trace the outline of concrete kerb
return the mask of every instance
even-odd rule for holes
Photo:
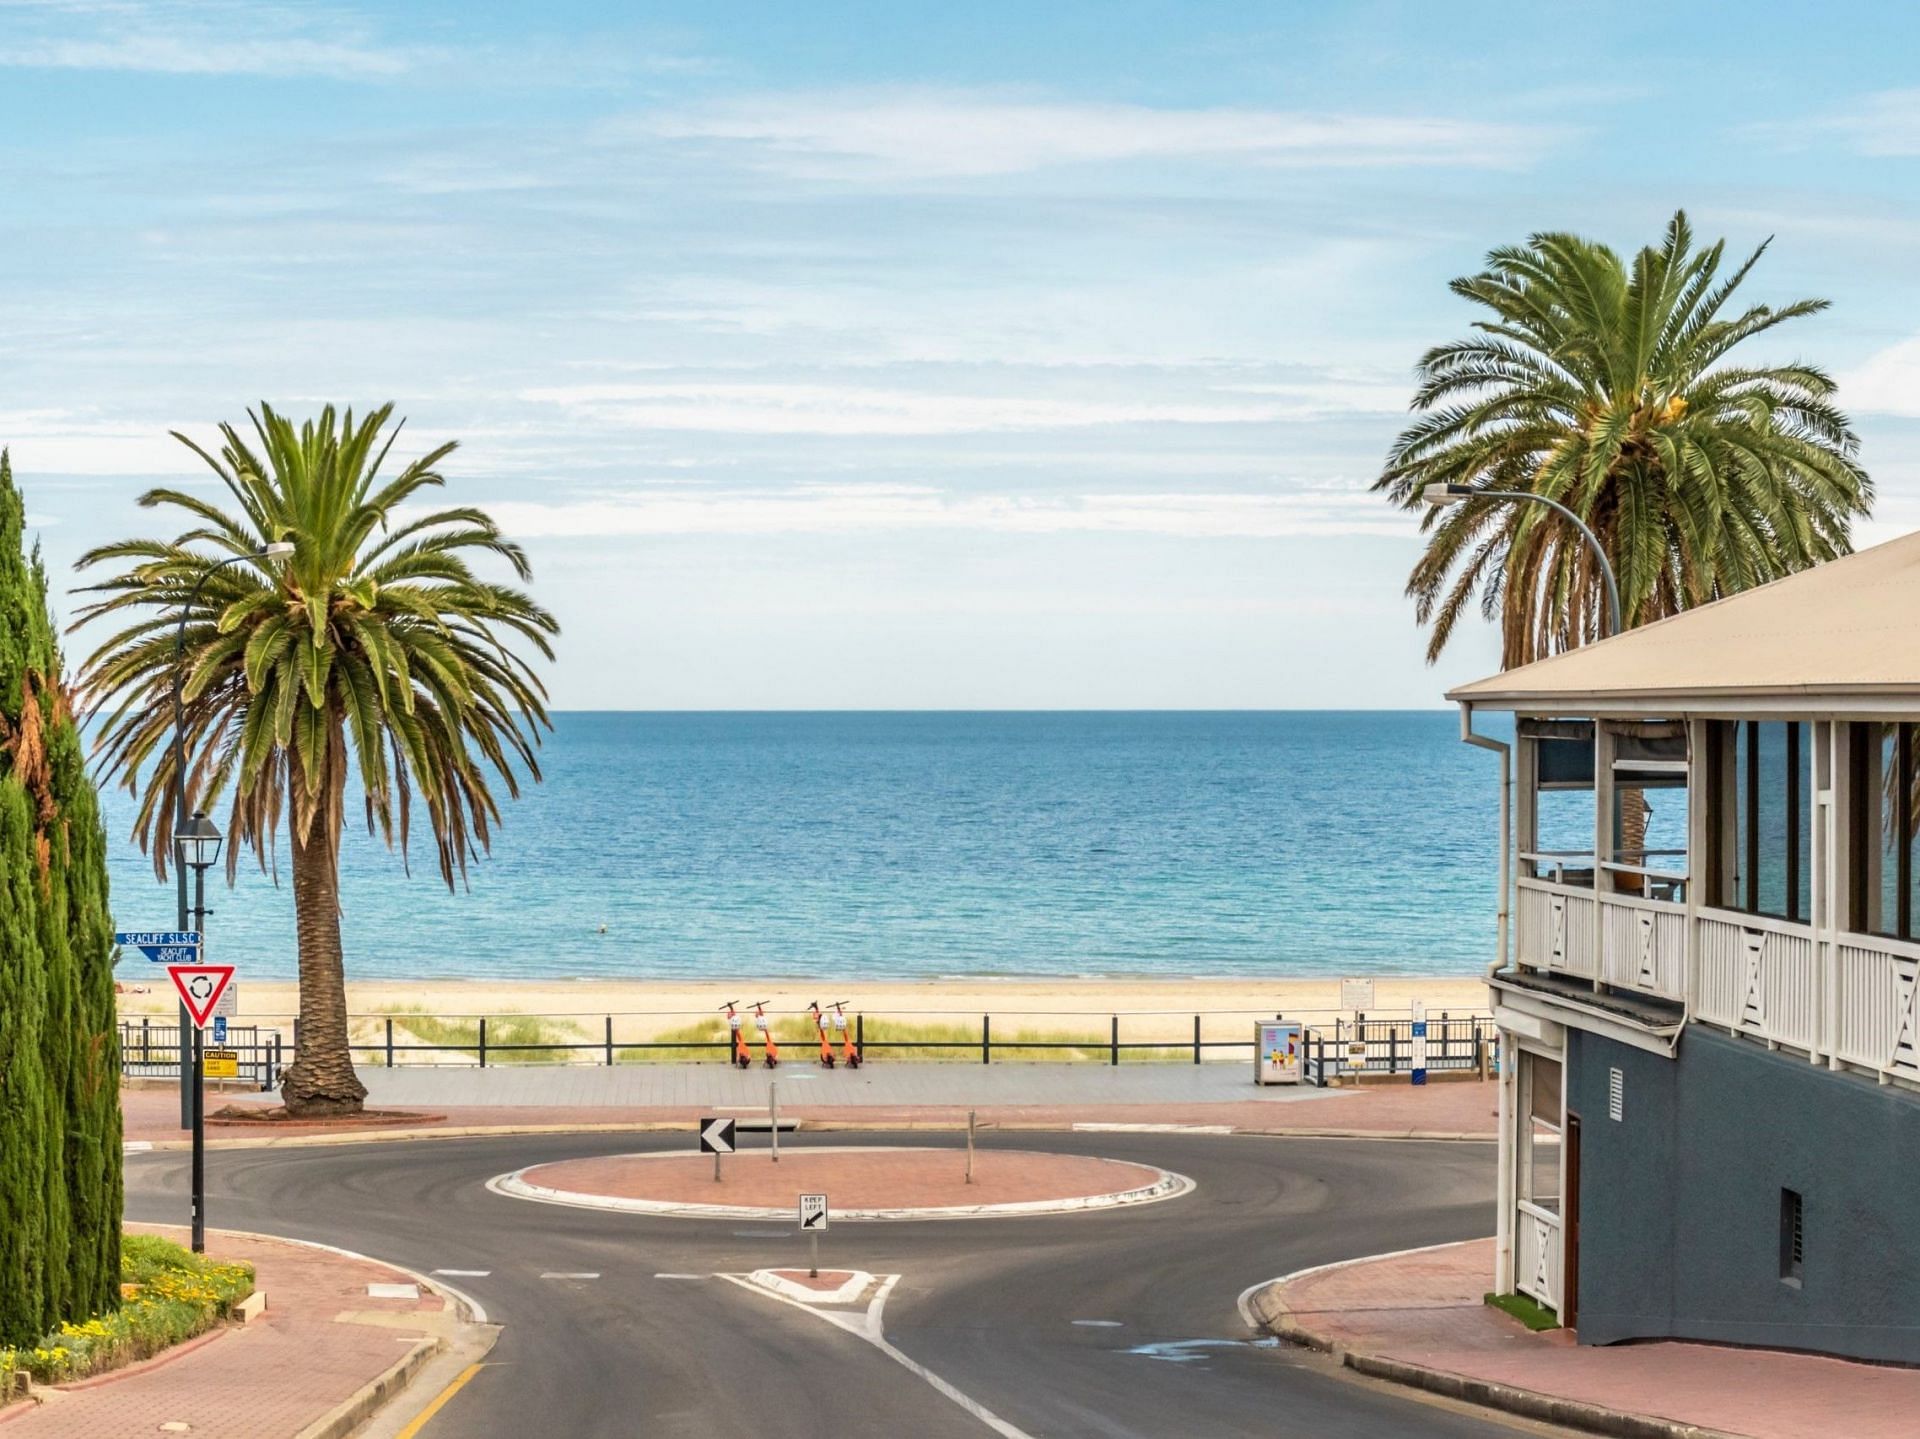
[[[896,1222],[993,1218],[1085,1212],[1159,1202],[1180,1197],[1197,1187],[1191,1178],[1156,1167],[1134,1163],[1134,1167],[1152,1169],[1159,1177],[1151,1184],[1101,1195],[957,1206],[847,1208],[836,1210],[834,1219],[845,1222]],[[793,1211],[786,1207],[694,1203],[603,1195],[551,1188],[530,1182],[523,1176],[542,1165],[533,1165],[488,1180],[487,1190],[504,1196],[541,1203],[682,1219],[703,1219],[792,1221]],[[608,1158],[652,1159],[670,1157],[654,1152]],[[862,1147],[843,1147],[839,1152],[866,1154],[882,1152]],[[812,1154],[837,1152],[832,1146],[807,1151]]]
[[[1249,1327],[1326,1354],[1356,1373],[1517,1416],[1622,1439],[1742,1439],[1728,1432],[1597,1405],[1489,1381],[1354,1348],[1335,1340],[1295,1315],[1282,1294],[1286,1287],[1310,1276],[1378,1260],[1454,1247],[1450,1244],[1438,1244],[1313,1267],[1252,1285],[1239,1296],[1238,1309]]]

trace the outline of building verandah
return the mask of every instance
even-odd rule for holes
[[[1572,1324],[1579,1316],[1582,1128],[1596,1119],[1571,1098],[1577,1079],[1569,1054],[1581,1041],[1639,1050],[1672,1063],[1687,1034],[1700,1026],[1817,1071],[1848,1073],[1920,1097],[1920,872],[1915,840],[1920,723],[1902,716],[1678,711],[1669,715],[1517,716],[1513,747],[1512,951],[1490,978],[1503,1040],[1498,1268],[1500,1291],[1525,1293]],[[1608,1064],[1605,1083],[1586,1082],[1614,1124],[1623,1120],[1625,1065]],[[1799,1233],[1799,1191],[1782,1187],[1780,1223]]]

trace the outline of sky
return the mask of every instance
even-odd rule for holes
[[[1415,521],[1368,492],[1406,410],[1419,353],[1465,332],[1473,314],[1446,283],[1535,230],[1575,229],[1627,251],[1655,240],[1675,207],[1741,252],[1774,237],[1745,290],[1757,301],[1827,296],[1833,310],[1758,341],[1753,358],[1811,359],[1837,374],[1881,498],[1861,544],[1920,525],[1920,94],[1910,61],[1920,23],[1893,5],[1600,5],[1097,3],[333,4],[194,0],[0,0],[0,429],[67,611],[71,560],[89,545],[154,529],[134,500],[150,484],[215,484],[168,430],[204,438],[262,398],[292,412],[394,401],[413,451],[453,438],[449,497],[487,506],[533,558],[536,591],[564,626],[550,689],[559,709],[1420,707],[1496,665],[1494,636],[1476,624],[1431,668],[1402,585],[1420,546]]]

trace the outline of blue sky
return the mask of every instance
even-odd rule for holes
[[[1414,360],[1470,319],[1445,282],[1531,230],[1572,227],[1628,249],[1652,239],[1677,205],[1737,250],[1776,237],[1748,288],[1758,300],[1827,295],[1835,309],[1762,343],[1837,372],[1883,498],[1863,542],[1920,527],[1920,103],[1912,20],[1891,7],[1097,4],[257,5],[225,0],[0,0],[0,430],[56,568],[93,542],[145,529],[138,491],[196,475],[168,428],[202,434],[262,396],[291,409],[395,400],[419,444],[458,437],[454,493],[489,505],[533,553],[537,588],[566,626],[552,691],[561,707],[1416,706],[1494,663],[1491,635],[1470,633],[1432,670],[1400,587],[1417,548],[1412,523],[1366,493],[1404,411]]]

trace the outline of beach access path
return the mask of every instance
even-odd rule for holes
[[[361,1070],[372,1108],[406,1110],[425,1119],[400,1128],[271,1126],[210,1122],[211,1145],[255,1144],[307,1134],[368,1132],[400,1137],[429,1131],[490,1132],[688,1124],[705,1114],[765,1119],[771,1082],[777,1083],[781,1119],[815,1129],[963,1127],[971,1109],[982,1126],[1011,1129],[1176,1127],[1277,1135],[1492,1139],[1497,1123],[1497,1091],[1493,1082],[1448,1079],[1417,1087],[1400,1080],[1339,1089],[1253,1085],[1249,1066],[1160,1064],[1123,1066],[1016,1064],[975,1065],[915,1063],[826,1072],[809,1065],[740,1071],[718,1064],[476,1069],[411,1067]],[[181,1141],[177,1090],[161,1084],[121,1092],[127,1141],[165,1145]],[[267,1108],[279,1102],[276,1094],[210,1094],[207,1110]]]

